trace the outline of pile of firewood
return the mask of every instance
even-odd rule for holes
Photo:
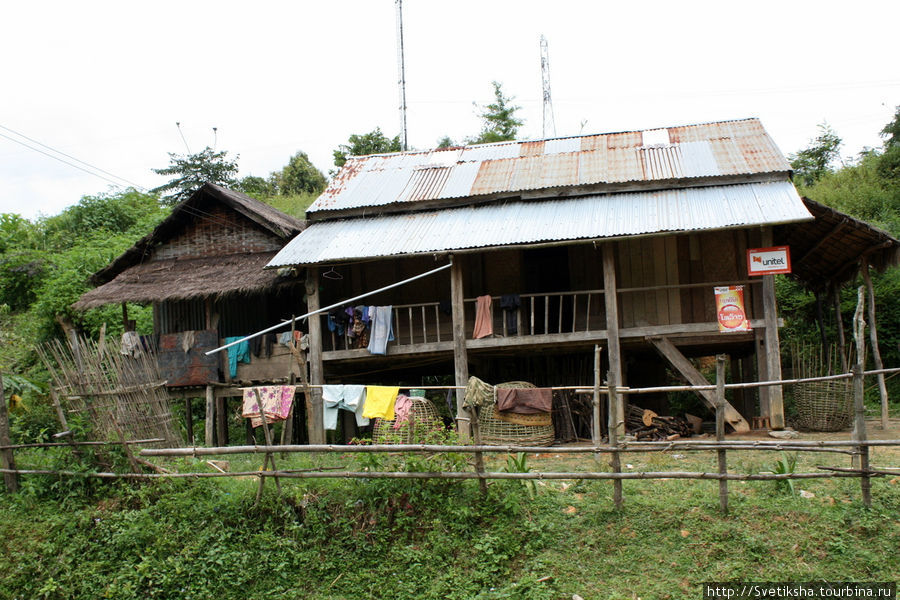
[[[659,416],[653,411],[641,408],[634,405],[628,405],[628,411],[626,419],[626,427],[629,434],[634,436],[638,440],[648,440],[653,441],[678,439],[682,437],[690,437],[693,432],[691,424],[684,418],[676,416]]]

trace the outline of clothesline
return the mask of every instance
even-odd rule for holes
[[[233,341],[229,343],[209,351],[205,352],[205,355],[211,355],[235,345],[292,324],[297,321],[325,312],[334,308],[338,308],[352,303],[360,299],[403,285],[446,269],[452,266],[452,259],[448,264],[415,276],[378,289],[333,304],[291,319],[289,319],[265,329]]]

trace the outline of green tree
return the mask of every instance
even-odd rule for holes
[[[163,203],[170,206],[185,200],[205,183],[213,183],[228,187],[233,187],[238,183],[236,177],[238,170],[237,157],[233,160],[229,159],[226,151],[217,152],[209,147],[197,153],[184,155],[169,152],[170,166],[160,169],[152,169],[157,174],[167,176],[174,176],[170,181],[152,190],[155,193],[168,192],[160,199]]]
[[[897,146],[900,146],[900,106],[896,106],[894,118],[881,130],[880,134],[885,140],[884,145],[886,149]]]
[[[443,148],[448,148],[452,147],[456,145],[454,141],[450,137],[445,135],[438,142],[436,148],[442,149]]]
[[[501,83],[493,80],[494,94],[495,98],[494,102],[482,107],[479,116],[483,121],[481,133],[473,138],[467,139],[467,143],[473,144],[515,140],[519,128],[524,122],[516,117],[516,113],[521,107],[512,104],[514,97],[508,97],[503,94]]]
[[[808,147],[788,156],[789,160],[794,171],[794,180],[804,185],[810,185],[827,173],[832,172],[832,165],[839,156],[839,149],[843,141],[827,123],[823,123],[818,126],[819,130],[819,135],[811,141]]]
[[[301,151],[296,153],[282,170],[271,175],[269,180],[276,179],[278,193],[282,195],[292,195],[308,193],[320,193],[325,189],[327,182],[324,174],[311,163],[306,153]]]
[[[348,138],[348,143],[340,145],[333,152],[335,166],[339,168],[343,166],[349,156],[360,156],[401,151],[401,145],[399,135],[392,138],[386,137],[378,127],[371,132],[362,135],[354,134]]]

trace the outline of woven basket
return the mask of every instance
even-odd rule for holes
[[[422,397],[410,397],[411,403],[409,420],[401,424],[399,428],[394,429],[395,420],[388,420],[379,418],[375,418],[372,440],[374,444],[405,444],[420,443],[428,438],[430,434],[436,431],[443,431],[444,426],[437,409],[432,402]]]
[[[820,381],[796,384],[794,388],[794,396],[797,413],[797,425],[802,429],[827,432],[841,431],[849,428],[852,417],[852,393],[850,381],[846,380]]]
[[[530,425],[507,422],[495,417],[495,404],[481,406],[478,420],[482,444],[491,445],[505,445],[510,444],[540,446],[551,446],[554,442],[555,436],[552,424],[546,425]],[[535,388],[534,384],[518,381],[498,384],[497,388]]]

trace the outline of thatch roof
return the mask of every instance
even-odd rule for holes
[[[103,269],[92,275],[90,279],[93,284],[100,285],[111,281],[128,268],[142,263],[150,254],[153,248],[175,235],[187,222],[205,214],[201,207],[210,202],[219,203],[231,208],[279,238],[287,241],[305,228],[305,222],[282,212],[266,204],[241,193],[213,184],[207,183],[197,190],[191,197],[175,206],[171,214],[158,225],[155,229]]]
[[[298,281],[296,279],[279,276],[277,271],[263,269],[275,252],[266,253],[238,254],[219,257],[184,259],[172,259],[148,262],[130,267],[118,275],[111,281],[82,295],[72,307],[82,310],[120,302],[159,302],[169,300],[182,300],[195,297],[222,296],[228,294],[255,292]]]
[[[789,245],[791,250],[792,276],[802,281],[805,286],[814,291],[823,291],[831,284],[841,284],[855,278],[859,270],[860,259],[865,258],[870,265],[881,271],[900,262],[900,242],[889,234],[864,222],[807,198],[803,198],[805,205],[815,218],[814,221],[781,225],[775,228],[775,243],[779,245]]]

